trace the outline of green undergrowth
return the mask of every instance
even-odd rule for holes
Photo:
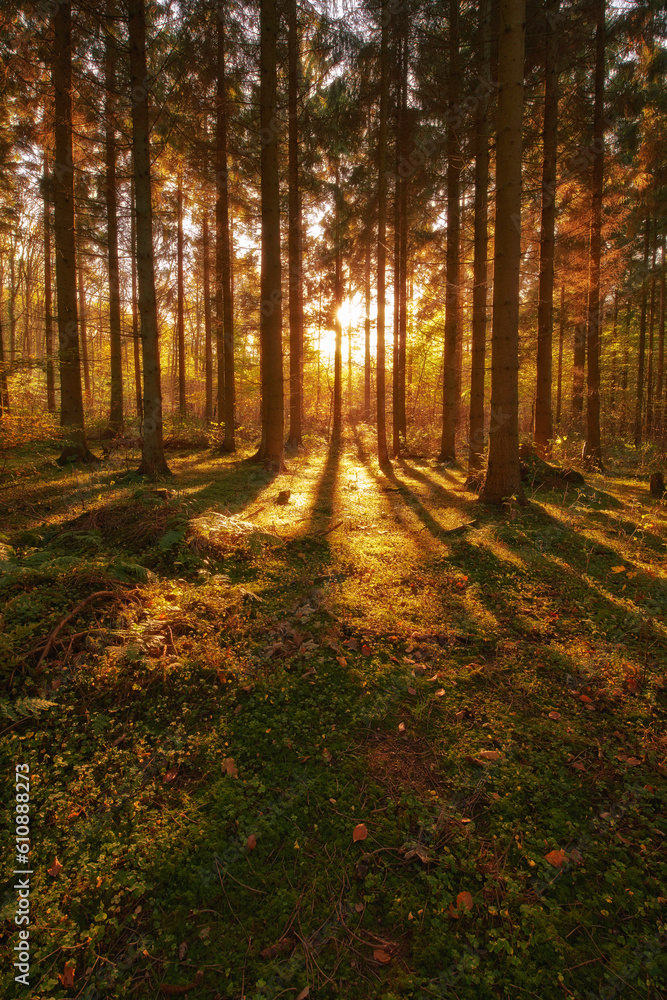
[[[530,504],[487,510],[463,490],[463,471],[407,458],[383,476],[370,456],[372,444],[360,431],[340,455],[317,451],[292,458],[280,477],[237,457],[196,453],[170,459],[176,477],[159,484],[123,477],[120,462],[89,471],[59,470],[38,454],[18,459],[0,505],[0,592],[3,602],[0,724],[3,734],[6,870],[2,901],[4,997],[189,997],[261,1000],[283,997],[398,998],[659,998],[667,996],[665,760],[665,506],[650,498],[645,480],[620,473],[550,490],[528,488]],[[16,897],[11,870],[15,764],[31,768],[30,988],[12,982]]]

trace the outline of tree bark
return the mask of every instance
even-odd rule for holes
[[[44,248],[44,301],[47,406],[48,412],[53,413],[57,411],[56,401],[55,378],[53,355],[53,321],[51,251],[51,221],[50,198],[50,185],[48,152],[45,147],[44,154],[43,220]]]
[[[604,86],[605,64],[605,0],[596,0],[596,42],[594,120],[594,155],[592,173],[592,195],[589,266],[587,324],[587,429],[584,450],[584,461],[588,468],[599,470],[603,469],[600,426],[600,270],[602,243],[602,208],[604,173]]]
[[[388,0],[382,0],[382,15],[380,69],[380,108],[378,150],[378,214],[377,261],[377,355],[376,359],[377,433],[378,461],[381,468],[390,466],[386,433],[386,369],[385,346],[386,278],[386,232],[387,210],[387,182],[386,173],[389,78],[388,55],[388,22],[389,7]]]
[[[205,335],[205,415],[207,424],[211,424],[213,420],[213,365],[212,342],[211,303],[210,278],[210,236],[207,210],[204,209],[202,242],[203,266],[204,325]]]
[[[471,387],[468,476],[473,477],[480,473],[485,447],[484,426],[488,264],[488,194],[489,172],[489,128],[488,124],[489,102],[488,90],[484,88],[478,103],[475,119],[475,193],[474,216],[474,254],[473,273]],[[483,82],[491,77],[490,0],[479,0],[479,72]]]
[[[79,222],[76,227],[76,255],[78,259],[77,273],[80,341],[81,357],[83,369],[83,382],[86,402],[90,406],[92,400],[89,357],[88,353],[87,306],[85,292],[84,241],[82,226]]]
[[[520,470],[518,428],[518,334],[521,249],[520,226],[522,166],[522,124],[524,75],[525,0],[501,0],[499,30],[499,90],[497,123],[495,258],[493,304],[491,414],[488,469],[480,498],[486,502],[499,503],[513,496],[523,500]]]
[[[337,216],[336,223],[336,248],[334,302],[334,322],[335,340],[334,363],[333,413],[332,436],[331,442],[334,449],[340,447],[342,435],[342,325],[340,313],[343,296],[343,285],[341,251],[339,229],[339,221]],[[339,211],[337,203],[336,208],[337,215]]]
[[[277,90],[277,45],[278,19],[276,6],[273,0],[261,0],[260,19],[261,200],[261,299],[260,334],[262,354],[262,438],[259,457],[282,467],[284,448],[283,376],[282,337],[279,168],[278,153]]]
[[[152,476],[169,473],[163,446],[163,427],[159,340],[155,286],[152,228],[152,200],[150,168],[149,113],[148,101],[149,91],[146,56],[146,33],[144,0],[127,0],[129,17],[130,68],[132,105],[132,141],[135,199],[136,233],[136,258],[142,345],[143,379],[142,459],[138,473]]]
[[[216,329],[218,392],[218,422],[224,426],[223,452],[235,452],[234,422],[235,418],[235,388],[233,310],[231,263],[231,245],[229,211],[229,184],[227,154],[228,102],[225,57],[225,32],[223,12],[221,7],[218,11],[217,55],[216,130],[216,184],[217,190],[216,213]]]
[[[459,324],[460,266],[460,181],[462,162],[458,131],[456,120],[460,97],[459,8],[459,0],[449,0],[449,57],[447,159],[447,234],[446,257],[446,285],[443,382],[443,414],[440,461],[456,462],[456,435],[459,400],[457,392],[457,355]]]
[[[184,245],[183,222],[183,183],[182,172],[179,168],[177,180],[177,339],[179,416],[184,419],[187,415],[186,382],[185,334],[184,325]]]
[[[105,133],[106,198],[108,257],[109,305],[110,373],[110,429],[115,433],[122,429],[124,420],[120,289],[118,247],[117,201],[115,110],[117,50],[113,30],[114,3],[110,0],[107,5],[107,30],[105,40]]]
[[[658,357],[656,377],[656,386],[655,423],[658,434],[663,435],[664,407],[663,392],[664,370],[665,322],[665,303],[666,281],[665,254],[667,247],[667,238],[663,238],[662,253],[661,276],[660,317],[658,339]]]
[[[557,165],[558,113],[558,50],[559,34],[557,23],[560,0],[550,0],[545,13],[546,28],[545,83],[543,132],[543,158],[538,318],[537,374],[534,441],[538,454],[547,459],[550,455],[553,433],[552,410],[552,356],[554,265]]]
[[[130,223],[131,261],[130,259],[131,273],[132,308],[132,330],[133,352],[135,383],[136,413],[141,423],[143,417],[142,384],[138,308],[136,256],[137,252],[136,241],[136,218],[134,184],[134,177],[131,181],[131,202]]]
[[[80,366],[74,214],[73,158],[72,141],[72,69],[71,0],[63,0],[58,4],[54,17],[53,75],[55,99],[54,228],[56,267],[61,403],[61,425],[69,438],[58,460],[61,465],[71,459],[89,462],[92,458],[86,440]]]
[[[653,436],[654,418],[654,406],[653,385],[655,317],[656,289],[656,265],[658,220],[654,217],[650,282],[650,299],[648,329],[647,399],[646,404],[646,432],[649,439]]]
[[[559,324],[558,370],[557,379],[556,426],[560,427],[561,423],[562,401],[563,350],[564,346],[565,314],[565,286],[561,285]]]
[[[0,417],[5,414],[10,415],[10,403],[8,387],[7,368],[4,345],[4,341],[2,324],[3,306],[3,276],[2,269],[0,266]]]
[[[651,218],[650,213],[647,207],[644,242],[643,271],[644,277],[641,292],[641,303],[639,341],[636,404],[635,412],[634,443],[636,448],[640,448],[642,441],[643,402],[644,386],[644,374],[646,342],[647,298],[648,267],[649,263]]]
[[[303,300],[302,217],[299,166],[299,141],[298,100],[300,77],[300,63],[296,0],[289,0],[288,8],[288,222],[289,294],[290,366],[290,423],[288,441],[291,448],[299,448],[302,444],[302,418],[303,404],[302,391],[303,369]]]
[[[364,325],[364,421],[369,422],[371,418],[371,322],[370,314],[371,300],[371,244],[369,235],[365,248],[364,291],[365,314]]]

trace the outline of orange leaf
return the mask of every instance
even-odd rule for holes
[[[629,766],[638,766],[641,764],[641,760],[635,757],[628,757],[625,763]]]
[[[407,688],[408,694],[409,694],[413,696],[417,694],[416,689],[412,688],[413,687],[409,687]]]
[[[234,759],[230,758],[224,758],[221,764],[222,770],[228,775],[235,778],[238,777],[238,771]]]
[[[472,912],[473,906],[473,898],[470,892],[464,891],[457,895],[457,909],[461,910],[465,909]]]
[[[382,964],[388,964],[391,960],[391,956],[387,952],[380,948],[375,948],[373,952],[373,956],[376,961]]]
[[[163,783],[172,782],[176,777],[178,773],[178,767],[173,767],[166,772],[163,779]]]
[[[337,656],[336,659],[339,664],[343,667],[344,667],[348,664],[347,663],[346,659],[342,656]]]
[[[371,654],[371,650],[369,646],[365,644],[364,643],[361,647],[361,649],[362,653],[366,656],[370,656]]]
[[[450,917],[454,919],[458,919],[459,915],[457,911],[454,908],[452,904],[449,904],[448,910],[449,914]]]
[[[401,722],[398,727],[399,732],[405,732],[405,723],[403,722]]]
[[[58,976],[59,979],[62,985],[66,987],[71,987],[74,985],[75,965],[66,962],[64,968],[63,974]]]
[[[493,750],[484,750],[479,753],[479,757],[487,761],[495,761],[499,759],[501,755],[499,751]]]
[[[556,711],[553,711],[548,714],[549,718],[555,721],[560,720],[561,717],[560,713]]]
[[[53,864],[51,868],[47,870],[50,875],[55,878],[63,868],[62,864],[59,861],[56,856],[54,860]]]
[[[310,993],[310,987],[306,986],[297,996],[296,1000],[306,1000]]]
[[[568,858],[564,851],[558,849],[550,852],[544,857],[552,866],[560,868]]]
[[[254,834],[252,834],[247,838],[246,846],[249,851],[253,850],[256,846],[256,838]]]
[[[592,699],[588,696],[582,693],[579,697],[582,702],[588,704],[592,703],[593,699]]]
[[[361,913],[364,911],[365,907],[363,903],[359,902],[355,904],[355,909],[357,913]]]
[[[354,829],[353,834],[353,842],[363,841],[367,838],[368,834],[366,826],[362,823],[357,825]]]

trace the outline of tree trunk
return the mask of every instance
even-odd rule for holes
[[[602,470],[600,422],[600,269],[602,242],[602,207],[604,172],[604,85],[605,63],[605,0],[596,0],[596,43],[594,121],[594,155],[592,173],[592,195],[588,292],[587,329],[587,427],[584,460],[588,468]]]
[[[208,214],[205,208],[203,218],[202,252],[203,256],[203,285],[204,307],[205,351],[205,409],[206,423],[210,424],[213,419],[213,366],[212,343],[211,303],[210,286],[210,267],[209,248],[210,240],[208,218]]]
[[[364,293],[365,312],[364,327],[364,421],[369,422],[371,418],[371,322],[370,314],[371,300],[371,245],[369,236],[365,248]]]
[[[225,426],[222,448],[226,453],[235,451],[234,427],[235,409],[233,306],[231,278],[231,248],[229,210],[229,185],[227,157],[228,107],[225,57],[225,33],[223,12],[221,7],[218,14],[217,49],[216,136],[216,182],[217,190],[216,213],[216,329],[218,392],[218,422]]]
[[[144,0],[127,0],[129,17],[130,66],[132,105],[132,139],[136,218],[136,256],[143,363],[143,382],[142,459],[138,473],[152,476],[170,473],[164,454],[159,342],[153,254],[148,92],[147,88],[146,35]]]
[[[552,411],[552,353],[554,266],[557,166],[558,110],[558,52],[559,32],[557,25],[560,0],[550,0],[545,13],[546,29],[545,86],[543,132],[543,158],[540,255],[538,318],[537,371],[534,442],[538,453],[545,459],[550,455],[553,434]]]
[[[499,90],[497,124],[495,257],[493,303],[491,414],[488,468],[480,499],[497,504],[513,495],[523,500],[520,470],[518,428],[518,332],[521,248],[520,227],[522,163],[522,124],[524,77],[525,0],[501,0],[499,36]]]
[[[342,435],[342,325],[340,313],[342,305],[343,290],[342,266],[338,218],[336,222],[336,249],[335,272],[334,307],[335,352],[334,357],[333,423],[331,444],[334,449],[340,447]],[[337,202],[336,207],[337,214],[339,210]]]
[[[565,324],[565,286],[561,284],[559,327],[559,339],[558,362],[557,388],[556,424],[559,428],[561,424],[562,400],[562,385],[563,363],[564,336]]]
[[[184,248],[183,219],[183,185],[182,172],[179,168],[177,180],[177,338],[179,418],[185,418],[187,414],[186,383],[185,334],[184,325],[184,272],[183,268]]]
[[[61,400],[61,425],[69,438],[58,460],[61,465],[72,459],[88,462],[92,457],[86,442],[80,363],[77,305],[77,284],[75,242],[72,131],[72,81],[71,0],[61,0],[54,14],[53,76],[55,95],[54,234],[55,240]]]
[[[475,176],[474,243],[472,322],[471,395],[469,424],[469,455],[468,474],[471,478],[481,471],[484,449],[485,381],[488,267],[488,193],[489,171],[489,128],[488,123],[489,103],[488,90],[484,89],[477,107],[475,123]],[[490,0],[479,0],[479,73],[483,81],[488,81],[491,72]]]
[[[648,267],[649,263],[651,218],[647,208],[645,228],[643,266],[644,279],[642,284],[639,341],[636,402],[634,434],[634,447],[639,448],[642,442],[643,399],[644,385],[644,373],[646,342],[647,296]]]
[[[108,253],[110,371],[110,428],[114,433],[121,430],[124,422],[120,286],[119,278],[116,163],[115,106],[117,50],[113,30],[114,3],[110,0],[107,5],[107,31],[105,41],[105,128],[106,198]]]
[[[459,399],[457,392],[457,335],[459,328],[460,262],[460,180],[462,161],[458,130],[455,119],[460,97],[459,10],[459,0],[449,0],[449,61],[447,155],[447,228],[445,325],[444,346],[443,414],[440,461],[451,462],[456,461],[456,435]]]
[[[136,218],[134,184],[134,177],[131,181],[131,201],[130,224],[131,260],[130,258],[131,274],[132,304],[132,332],[136,405],[136,412],[140,422],[143,418],[142,387],[138,309],[137,286],[137,273],[136,262],[137,258],[136,235]]]
[[[656,281],[656,265],[658,220],[654,217],[653,232],[652,255],[650,286],[651,284],[648,330],[647,400],[646,407],[646,432],[649,439],[653,437],[654,416],[653,411],[654,402],[653,391],[653,366],[655,323]]]
[[[260,334],[262,353],[262,438],[259,457],[282,466],[284,446],[283,376],[282,339],[279,164],[278,157],[277,90],[277,44],[278,22],[277,9],[273,0],[261,0],[260,15],[260,46],[261,176],[261,301]]]
[[[296,0],[289,0],[288,8],[288,216],[289,297],[290,363],[290,424],[288,442],[293,449],[302,445],[302,416],[303,316],[302,235],[302,219],[299,165],[298,95],[300,76],[299,44]]]
[[[6,414],[10,414],[10,404],[8,387],[7,366],[5,354],[2,324],[3,304],[3,275],[0,267],[0,417]]]
[[[50,199],[50,185],[48,153],[45,148],[44,155],[43,223],[44,241],[44,299],[46,370],[47,410],[51,413],[56,412],[55,374],[53,356],[53,333],[51,251],[51,222]]]
[[[77,237],[77,244],[76,251],[78,258],[77,274],[81,359],[83,368],[84,388],[86,403],[90,406],[92,402],[89,356],[88,351],[87,310],[85,291],[84,240],[81,224],[76,229]]]
[[[626,305],[626,313],[624,337],[623,362],[621,381],[622,398],[621,401],[621,413],[619,431],[619,436],[622,438],[625,432],[628,418],[628,389],[629,367],[630,338],[631,302],[629,298]]]
[[[382,0],[382,24],[380,66],[380,111],[378,149],[378,219],[377,256],[377,363],[376,385],[377,407],[377,435],[378,457],[380,467],[385,468],[390,465],[386,437],[386,369],[385,346],[386,278],[386,232],[387,210],[387,184],[386,171],[388,100],[389,88],[388,43],[389,0]]]
[[[667,238],[663,238],[662,250],[660,316],[658,340],[658,357],[656,377],[656,386],[655,423],[658,434],[663,435],[664,408],[663,391],[664,369],[665,323],[665,301],[666,281],[665,254],[667,247]]]

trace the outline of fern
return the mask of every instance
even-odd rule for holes
[[[41,712],[46,711],[55,706],[56,702],[37,697],[23,697],[12,703],[4,699],[0,699],[0,715],[15,721],[27,717],[37,717]]]

